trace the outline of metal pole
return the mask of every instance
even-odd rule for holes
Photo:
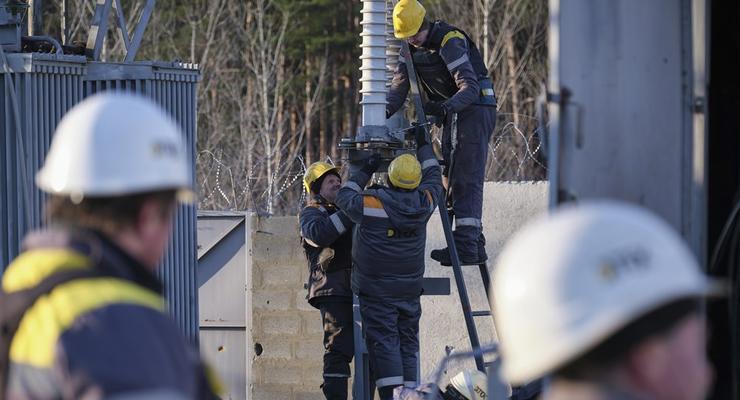
[[[29,0],[28,23],[28,35],[33,36],[40,35],[42,31],[43,25],[43,20],[41,11],[43,4],[43,0]]]
[[[67,0],[61,0],[61,37],[62,45],[66,45],[69,40],[69,35],[67,22],[68,20],[68,5]]]
[[[143,10],[133,34],[133,36],[130,42],[130,46],[127,50],[127,53],[123,62],[132,62],[134,61],[142,40],[144,32],[155,7],[155,0],[147,0]]]
[[[489,49],[489,27],[490,5],[490,0],[484,0],[483,5],[483,56],[484,64],[488,63]]]

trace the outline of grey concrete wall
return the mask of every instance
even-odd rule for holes
[[[525,222],[532,217],[546,211],[547,207],[547,182],[500,182],[502,183],[486,183],[484,195],[483,228],[487,241],[486,248],[489,259],[489,272],[492,272],[493,262],[507,239]],[[448,277],[451,281],[451,296],[422,296],[422,316],[420,330],[422,378],[428,378],[444,355],[446,346],[451,346],[458,351],[467,351],[471,348],[451,268],[442,266],[427,257],[425,277]],[[473,310],[488,310],[488,305],[478,266],[463,266],[463,272]],[[427,231],[427,256],[432,249],[447,247],[441,226],[440,219],[437,214],[430,222]],[[492,320],[487,317],[476,317],[478,332],[482,344],[489,343],[495,339]],[[447,372],[450,377],[463,368],[476,368],[472,359],[462,364],[451,365]]]
[[[299,231],[296,217],[259,218],[254,217],[251,224],[250,242],[252,287],[246,290],[252,297],[252,329],[250,346],[261,345],[262,354],[253,356],[249,389],[252,400],[278,399],[322,399],[319,387],[322,373],[322,330],[319,312],[306,304],[303,283],[307,278],[306,263],[299,242]],[[546,183],[490,183],[485,186],[483,219],[489,257],[493,258],[499,251],[503,243],[524,221],[546,209],[547,187]],[[458,297],[452,280],[451,284],[453,291],[451,295],[436,297],[425,296],[422,301],[423,313],[421,321],[422,377],[426,378],[444,355],[445,345],[461,350],[470,348]],[[474,309],[487,307],[486,299],[477,266],[464,272]],[[445,247],[445,243],[438,216],[434,216],[428,227],[427,255],[431,249]],[[441,266],[428,259],[426,277],[453,277],[451,269]],[[479,329],[482,342],[490,342],[493,338],[493,327],[489,318],[480,318]],[[457,365],[449,370],[450,375],[462,366]]]

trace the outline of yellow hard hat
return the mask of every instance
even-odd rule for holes
[[[423,22],[426,12],[425,8],[416,0],[400,0],[395,6],[393,12],[393,18],[394,34],[397,39],[404,39],[413,36],[418,32]]]
[[[309,194],[311,191],[311,185],[327,173],[333,172],[339,175],[339,170],[334,166],[330,164],[325,162],[320,161],[312,164],[308,167],[304,175],[303,180],[304,186]]]
[[[395,158],[390,164],[388,168],[388,177],[391,183],[396,187],[407,189],[415,189],[420,184],[421,178],[421,166],[417,159],[412,154],[404,154]]]

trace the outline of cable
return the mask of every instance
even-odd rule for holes
[[[735,204],[729,216],[724,225],[714,249],[709,265],[708,272],[714,273],[723,251],[726,238],[728,233],[735,223],[737,219],[738,214],[740,211],[740,199]]]

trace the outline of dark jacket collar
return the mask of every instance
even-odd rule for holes
[[[335,204],[328,201],[319,194],[315,194],[312,199],[312,203],[332,208],[336,208]]]
[[[87,229],[67,227],[54,227],[46,230],[33,232],[26,236],[23,244],[24,250],[59,247],[70,248],[90,258],[94,267],[112,276],[127,280],[149,289],[161,295],[163,290],[160,280],[141,263],[123,250],[105,235],[99,232]]]

